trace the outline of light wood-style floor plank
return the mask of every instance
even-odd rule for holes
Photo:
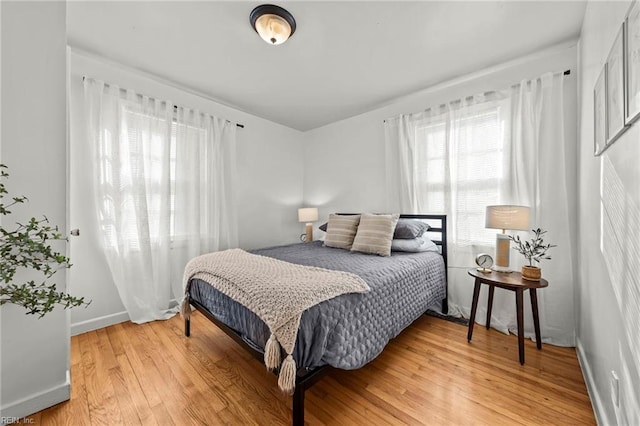
[[[522,367],[518,361],[517,337],[475,326],[472,343],[467,343],[465,326],[424,315],[389,344],[382,354],[363,368],[352,371],[333,370],[307,392],[305,414],[308,425],[351,425],[370,424],[447,425],[470,424],[479,425],[596,424],[574,349],[545,345],[540,352],[530,340],[525,343],[526,364]],[[31,424],[46,425],[276,425],[291,424],[291,398],[279,393],[275,376],[199,313],[193,313],[191,338],[184,337],[182,320],[178,317],[143,325],[124,323],[73,337],[71,345],[72,400],[30,416]]]

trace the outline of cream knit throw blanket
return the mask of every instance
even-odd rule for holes
[[[253,311],[269,328],[271,335],[265,347],[265,363],[268,369],[280,368],[278,383],[281,390],[291,394],[295,388],[295,383],[297,368],[292,356],[302,313],[308,308],[342,294],[351,293],[361,293],[369,291],[368,285],[358,276],[350,273],[294,264],[268,257],[248,253],[240,249],[231,249],[223,251],[207,254],[192,259],[186,266],[183,283],[188,296],[188,284],[190,279],[199,278],[208,282],[219,291]],[[280,345],[288,356],[280,364]],[[187,306],[183,306],[182,312],[187,315],[190,311]]]

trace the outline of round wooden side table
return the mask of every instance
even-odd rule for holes
[[[525,290],[529,290],[536,337],[536,343],[538,350],[542,349],[539,320],[536,289],[548,287],[548,281],[544,279],[537,281],[533,281],[522,278],[520,272],[511,272],[507,273],[503,272],[491,271],[485,273],[474,268],[469,270],[468,274],[475,278],[474,290],[471,313],[468,331],[468,342],[471,342],[481,284],[489,285],[489,290],[486,323],[486,328],[490,329],[490,322],[494,291],[496,287],[514,291],[516,294],[516,304],[518,337],[519,359],[520,363],[524,365],[524,340],[523,295]]]

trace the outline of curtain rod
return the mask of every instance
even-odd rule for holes
[[[235,123],[238,128],[242,128],[246,127],[244,125],[239,123]],[[177,105],[173,105],[174,110],[177,110],[179,107]],[[227,119],[226,121],[233,124],[233,122]]]
[[[239,123],[235,123],[237,127],[244,129],[245,126],[244,125]],[[82,79],[84,82],[87,77],[86,76],[82,76]],[[179,107],[177,105],[173,105],[173,108],[176,109]],[[234,123],[233,122],[227,119],[226,121],[230,123]],[[110,84],[105,82],[104,84],[106,85],[110,85]],[[154,97],[150,97],[150,98],[155,99]]]
[[[571,70],[569,69],[568,69],[563,72],[563,75],[569,75],[571,74]],[[387,119],[383,120],[383,123],[386,123]],[[485,92],[488,93],[493,93],[491,92]],[[516,86],[518,85],[513,85]],[[512,85],[511,87],[513,87]]]

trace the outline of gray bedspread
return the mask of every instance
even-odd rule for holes
[[[439,306],[446,293],[446,278],[443,258],[435,252],[417,253],[393,252],[391,257],[382,257],[321,246],[323,242],[312,242],[253,250],[252,253],[267,256],[294,263],[350,272],[357,274],[370,286],[371,291],[363,294],[348,294],[339,296],[312,307],[303,313],[293,355],[299,368],[311,369],[327,364],[340,369],[353,369],[360,368],[380,354],[387,343],[422,314],[431,306]],[[241,334],[244,340],[257,350],[262,351],[270,334],[268,328],[253,312],[216,290],[206,282],[194,278],[190,284],[190,297],[201,303],[218,319]]]

